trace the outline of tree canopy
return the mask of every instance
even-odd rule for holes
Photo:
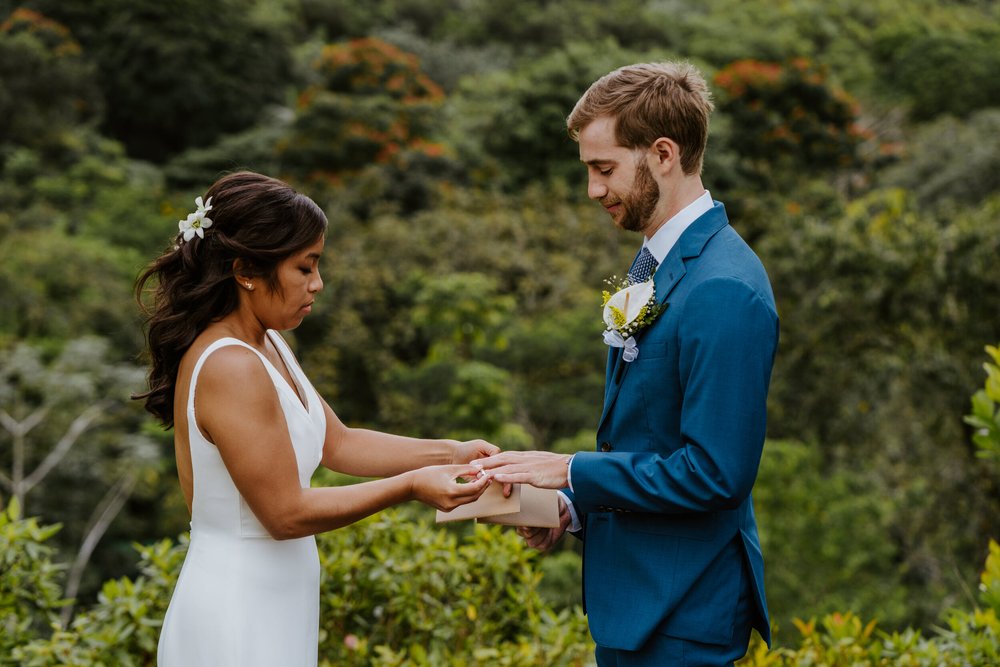
[[[658,1],[332,0],[0,0],[0,411],[21,424],[50,390],[15,379],[28,366],[46,386],[85,387],[54,409],[30,439],[0,428],[0,471],[13,470],[16,440],[30,469],[91,404],[112,405],[66,455],[78,473],[59,467],[23,501],[43,521],[18,525],[20,539],[48,543],[56,560],[73,561],[94,512],[131,463],[139,472],[82,579],[77,614],[119,613],[94,604],[103,581],[137,573],[131,542],[151,544],[184,531],[189,517],[175,482],[171,439],[130,406],[125,380],[142,376],[142,319],[130,293],[137,272],[168,245],[192,202],[222,173],[248,167],[285,179],[319,203],[331,222],[322,267],[326,288],[303,325],[288,335],[313,382],[347,424],[421,435],[489,438],[505,448],[592,449],[605,376],[599,294],[605,278],[625,270],[639,239],[614,229],[586,194],[576,146],[565,132],[565,117],[591,81],[615,67],[638,61],[684,58],[702,68],[716,98],[703,179],[769,269],[781,319],[781,338],[769,401],[769,436],[756,489],[778,644],[797,640],[795,618],[815,649],[836,633],[867,642],[862,617],[893,634],[939,627],[978,584],[990,538],[1000,537],[1000,471],[988,455],[997,400],[982,377],[995,378],[996,359],[982,350],[999,342],[1000,246],[1000,78],[1000,4],[952,0]],[[555,553],[531,562],[546,575],[538,590],[558,607],[578,604],[579,548],[566,540]],[[49,607],[58,605],[48,564],[28,573],[41,608],[17,613],[19,633],[43,633]],[[166,568],[168,546],[143,556]],[[382,637],[399,661],[411,647]],[[12,485],[0,486],[0,507],[15,495]]]

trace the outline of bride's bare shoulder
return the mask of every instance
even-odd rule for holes
[[[198,378],[199,386],[223,381],[236,383],[259,379],[267,375],[256,352],[234,340],[229,344],[217,347],[202,363]],[[198,361],[209,347],[227,336],[209,335],[203,332],[192,344],[182,358],[178,372],[179,383],[188,384]]]

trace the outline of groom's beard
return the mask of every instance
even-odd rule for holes
[[[621,212],[621,220],[617,222],[618,226],[627,231],[641,232],[649,225],[660,197],[660,189],[645,161],[640,161],[637,166],[635,178],[632,189],[620,198]]]

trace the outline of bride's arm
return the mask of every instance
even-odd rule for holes
[[[350,428],[343,424],[327,403],[323,401],[327,424],[322,464],[331,470],[364,477],[382,477],[394,475],[429,465],[464,464],[474,459],[490,456],[500,451],[498,447],[482,440],[462,442],[446,439],[420,439],[364,429]]]
[[[339,487],[323,488],[302,488],[295,456],[289,436],[284,414],[271,379],[254,353],[241,347],[232,346],[218,350],[207,359],[199,377],[195,403],[198,426],[219,451],[232,479],[260,522],[276,540],[310,535],[344,526],[395,504],[416,499],[439,509],[450,509],[476,499],[490,482],[486,476],[476,481],[476,469],[468,465],[434,466],[408,472],[385,479]],[[455,479],[462,476],[475,481],[459,483]]]

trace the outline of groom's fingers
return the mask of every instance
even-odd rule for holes
[[[514,483],[536,485],[538,480],[536,480],[535,475],[532,471],[521,471],[509,470],[511,471],[497,472],[491,471],[489,476],[496,481],[505,484],[516,484]]]
[[[546,485],[546,476],[544,470],[535,465],[518,463],[514,464],[513,463],[486,471],[489,476],[496,481],[505,484],[529,484],[535,486],[541,486]]]
[[[554,542],[554,531],[547,528],[529,528],[525,529],[518,529],[519,534],[525,539],[525,543],[530,547],[542,551],[546,551],[551,547]]]
[[[523,463],[532,458],[538,458],[539,452],[521,451],[507,451],[483,458],[477,459],[471,462],[472,465],[480,466],[486,469],[490,469],[512,464]],[[543,457],[547,453],[541,453]]]

